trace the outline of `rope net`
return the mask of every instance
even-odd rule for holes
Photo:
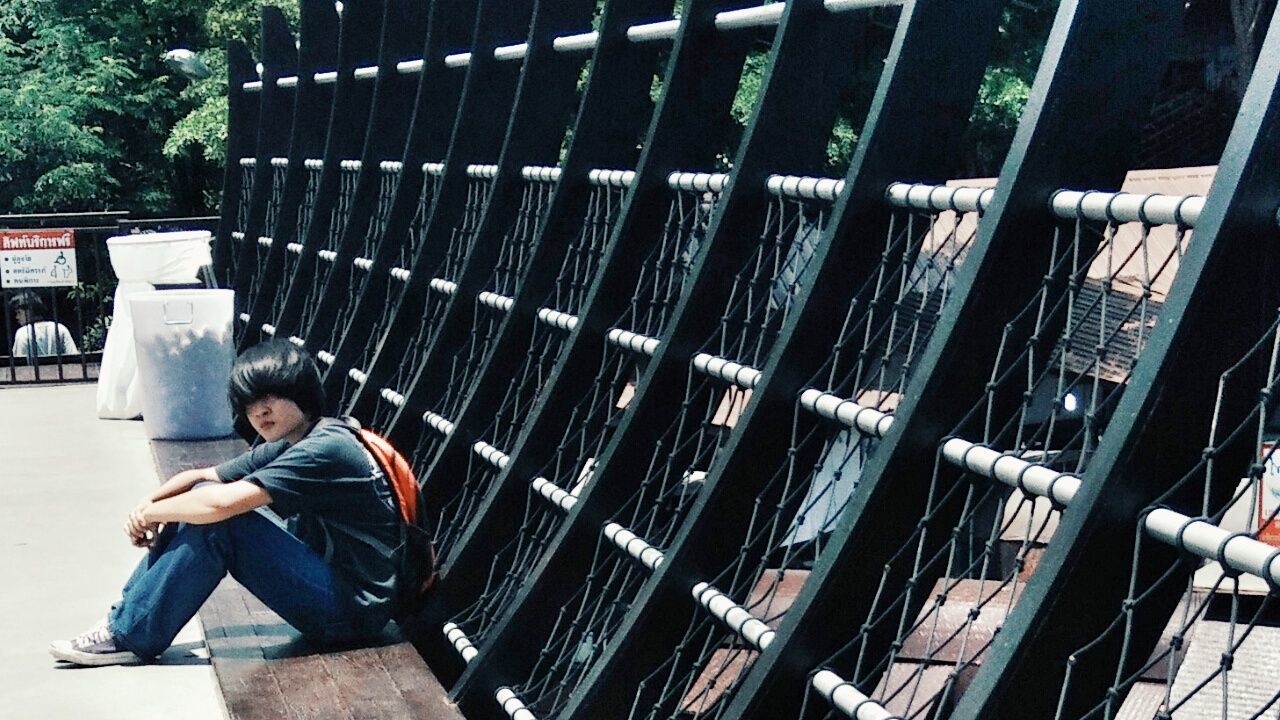
[[[239,243],[246,242],[245,233],[249,220],[249,212],[254,182],[254,177],[256,166],[256,159],[251,157],[240,158],[240,192],[236,209],[235,222],[235,229],[230,236]],[[235,249],[230,255],[231,261],[231,278],[237,277],[239,250]]]
[[[604,355],[592,383],[565,420],[562,440],[526,494],[522,523],[517,533],[494,557],[485,591],[452,619],[451,625],[462,629],[473,643],[481,644],[536,565],[568,509],[589,480],[594,460],[608,443],[634,391],[638,368],[647,358],[603,339]],[[557,362],[584,302],[608,242],[616,215],[624,200],[629,174],[592,173],[597,185],[581,230],[564,260],[554,288],[535,322],[533,343],[494,420],[482,434],[495,448],[510,449]],[[654,322],[641,328],[658,337],[664,332],[669,308],[678,300],[703,239],[718,193],[708,196],[703,192],[674,188],[662,234],[643,262],[625,317],[639,316],[637,304],[669,306],[648,315]],[[500,470],[493,454],[469,456],[468,479],[461,493],[442,514],[439,534],[447,540],[455,539],[468,520],[468,508],[482,500]],[[576,683],[576,674],[558,685],[542,675],[562,663],[566,640],[560,638],[557,651],[549,645],[544,651],[530,686],[540,706],[557,707]],[[602,609],[580,591],[573,604],[577,621],[563,615],[560,622],[584,626]],[[627,564],[617,564],[607,572],[613,575],[629,571]],[[592,653],[592,641],[581,652]],[[573,667],[568,673],[586,669]]]
[[[400,178],[400,162],[384,162],[379,165],[378,194],[375,209],[362,240],[362,244],[357,256],[352,261],[350,287],[336,311],[335,319],[331,326],[328,338],[323,347],[330,350],[337,350],[348,333],[355,318],[354,312],[369,282],[375,255],[381,242],[388,241],[384,236],[387,222]],[[318,357],[331,360],[333,356],[327,353]]]
[[[256,239],[254,246],[255,271],[249,285],[243,307],[252,308],[261,290],[280,209],[288,167],[286,158],[272,158],[272,182],[271,193],[268,199],[262,237]],[[245,324],[239,321],[235,324],[237,342],[243,336]]]
[[[954,431],[940,441],[928,493],[914,530],[885,565],[866,617],[849,619],[854,632],[845,645],[814,670],[801,716],[849,717],[867,699],[891,717],[941,718],[965,689],[1036,566],[1074,493],[1152,329],[1191,232],[1187,223],[1160,225],[1145,212],[1146,198],[1122,193],[1084,193],[1074,206],[1053,205],[1059,218],[1040,288],[1005,325],[986,389]],[[826,408],[875,441],[889,425],[864,411],[891,408],[904,385],[882,386],[882,374],[859,368],[858,385],[840,387],[843,408]],[[1122,212],[1135,197],[1142,200],[1133,218]],[[927,276],[940,272],[927,262],[913,271]],[[898,333],[898,324],[892,321],[878,332]],[[894,373],[896,358],[880,363]]]
[[[669,658],[636,687],[630,718],[721,717],[739,683],[801,589],[852,489],[873,443],[839,422],[813,412],[808,404],[797,402],[791,421],[791,443],[784,457],[757,459],[775,467],[739,537],[723,539],[739,548],[734,560],[695,588],[691,599],[700,609]],[[846,314],[840,336],[822,370],[809,381],[807,392],[852,393],[852,388],[871,388],[881,412],[890,412],[914,360],[932,330],[974,234],[979,209],[905,208],[894,211],[877,268],[864,282]],[[765,253],[779,282],[738,294],[742,320],[725,322],[708,348],[730,353],[719,357],[761,366],[797,288],[791,277],[803,277],[804,264],[796,259],[810,257],[817,248],[828,204],[839,193],[840,185],[828,186],[828,193],[778,194],[777,214],[793,243]],[[719,381],[751,379],[745,371],[715,375]],[[751,390],[731,383],[725,393],[737,391],[744,404]]]
[[[341,342],[360,342],[360,350],[352,366],[343,378],[339,407],[347,408],[363,384],[365,371],[370,368],[377,350],[378,344],[386,331],[390,326],[400,302],[403,286],[402,282],[383,282],[383,297],[373,324],[368,331],[358,338],[345,333]],[[433,201],[437,193],[443,165],[435,163],[428,163],[423,166],[423,180],[413,217],[410,222],[406,238],[399,244],[398,263],[390,272],[392,280],[401,280],[408,277],[408,271],[422,246]],[[382,418],[384,428],[390,416]]]
[[[531,176],[526,172],[520,206],[512,225],[503,236],[498,258],[485,283],[485,289],[473,300],[474,310],[467,338],[455,348],[447,359],[450,379],[441,386],[429,388],[425,403],[428,411],[451,421],[458,420],[477,377],[487,363],[502,325],[514,303],[516,288],[524,276],[537,234],[548,209],[556,187],[555,174],[550,172]],[[420,433],[414,453],[415,461],[420,464],[419,472],[425,473],[445,437],[437,426],[425,425]]]
[[[1280,587],[1280,477],[1274,397],[1277,389],[1277,358],[1280,353],[1280,320],[1275,320],[1246,355],[1219,378],[1214,413],[1208,421],[1208,442],[1200,460],[1136,517],[1129,593],[1106,632],[1071,655],[1067,663],[1056,718],[1155,718],[1162,720],[1274,718],[1280,715],[1280,691],[1275,682],[1280,664],[1280,628],[1275,609]],[[1093,697],[1072,683],[1081,672],[1104,673],[1113,679],[1103,696]],[[1163,628],[1153,647],[1135,637],[1138,625]],[[1240,378],[1246,366],[1267,368],[1261,388]],[[1181,595],[1173,609],[1160,598]]]
[[[317,259],[313,267],[313,277],[309,287],[297,327],[304,331],[309,328],[324,294],[337,257],[337,253],[350,213],[356,190],[360,169],[360,161],[344,161],[340,163],[339,186],[337,198],[330,212],[330,221],[321,246],[316,255]]]
[[[316,202],[322,171],[322,162],[318,159],[306,159],[304,163],[306,183],[302,199],[297,209],[295,239],[304,239],[309,228]],[[286,246],[285,265],[280,277],[280,282],[274,293],[270,316],[273,323],[278,321],[282,317],[287,297],[296,277],[298,261],[302,248],[301,242],[294,241]],[[273,330],[267,334],[274,334]]]
[[[445,252],[430,277],[423,317],[416,321],[415,336],[379,396],[373,419],[373,428],[386,428],[400,405],[390,399],[405,391],[429,350],[449,302],[456,290],[456,283],[472,247],[492,189],[493,176],[485,174],[469,176],[464,208],[461,217],[453,229]],[[392,274],[397,280],[402,276]]]

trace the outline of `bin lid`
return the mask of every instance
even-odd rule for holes
[[[186,231],[129,234],[110,237],[106,241],[109,246],[162,243],[176,242],[205,241],[212,239],[212,233],[206,230]]]

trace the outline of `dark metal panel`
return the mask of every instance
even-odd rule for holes
[[[851,618],[866,617],[888,560],[921,519],[908,509],[923,506],[939,441],[960,421],[970,399],[981,395],[1005,320],[1039,285],[1050,247],[1026,239],[1050,237],[1049,197],[1059,187],[1107,188],[1120,185],[1139,125],[1163,70],[1168,38],[1176,29],[1183,5],[1176,2],[1111,3],[1104,0],[1062,2],[1028,105],[990,207],[938,327],[896,412],[894,425],[862,471],[862,479],[829,545],[768,650],[756,661],[734,705],[735,714],[772,718],[795,713],[806,690],[806,675],[848,637],[837,628],[856,631]],[[893,639],[888,632],[872,632],[868,645],[886,650]],[[950,527],[955,518],[938,513],[938,527]]]
[[[604,335],[629,303],[637,272],[635,261],[660,234],[669,197],[667,176],[677,169],[713,167],[717,128],[722,130],[753,35],[716,33],[714,13],[727,7],[722,3],[690,0],[679,13],[683,19],[667,69],[662,92],[637,168],[637,173],[575,331],[551,380],[543,402],[511,456],[533,450],[538,456],[525,469],[535,469],[546,461],[583,386],[595,375]],[[576,589],[568,585],[579,581],[590,558],[590,545],[571,548],[566,543],[561,565],[548,572],[546,567],[528,584],[513,608],[494,630],[493,642],[470,663],[453,691],[467,713],[486,718],[499,709],[491,696],[495,687],[509,683],[530,668],[558,610],[558,601]],[[591,514],[578,520],[578,533],[599,527],[602,518]],[[590,494],[604,487],[595,483],[578,508],[589,505]],[[563,532],[552,547],[563,544]],[[514,475],[526,482],[531,475]]]
[[[466,46],[471,37],[475,19],[475,4],[469,0],[438,0],[432,3],[428,21],[427,37],[419,56],[431,59],[419,74],[403,153],[400,178],[365,289],[352,311],[355,324],[334,350],[334,366],[342,370],[327,373],[324,379],[325,396],[335,409],[341,411],[339,400],[347,369],[365,364],[366,356],[371,359],[382,331],[376,326],[386,309],[390,268],[396,264],[402,251],[410,246],[410,226],[419,210],[418,204],[424,178],[422,163],[438,161],[445,156],[466,75],[444,66],[440,61],[448,51]]]
[[[1271,318],[1279,300],[1274,242],[1280,187],[1275,171],[1280,161],[1280,16],[1274,18],[1197,226],[1147,352],[1143,355],[1096,456],[1038,569],[952,718],[1049,717],[1057,702],[1068,655],[1101,634],[1118,612],[1130,584],[1130,550],[1141,512],[1200,459],[1207,421],[1214,414],[1218,377],[1246,353]],[[1147,598],[1148,609],[1134,625],[1130,653],[1141,666],[1186,588],[1185,577],[1158,585]],[[1076,667],[1063,713],[1074,718],[1105,695],[1116,676],[1115,663]],[[1177,554],[1148,547],[1137,577],[1137,587],[1150,587],[1153,579]],[[1266,385],[1265,368],[1245,363],[1232,374],[1248,389]],[[1224,417],[1241,417],[1256,398],[1229,392],[1221,411]],[[1193,484],[1167,501],[1177,507],[1200,507],[1202,487]],[[1207,506],[1223,507],[1235,486],[1224,482]],[[1119,638],[1109,646],[1090,651],[1112,657]],[[1257,458],[1239,458],[1236,468],[1246,466]],[[1139,668],[1130,666],[1119,673],[1124,678]]]
[[[784,327],[745,414],[717,466],[710,469],[707,484],[655,576],[636,599],[635,606],[575,707],[579,718],[624,716],[638,682],[669,657],[697,608],[688,591],[739,552],[736,542],[754,509],[781,503],[781,498],[760,496],[776,465],[786,462],[789,435],[782,427],[803,384],[826,359],[839,331],[833,324],[860,284],[876,269],[880,251],[875,240],[883,236],[890,217],[882,193],[893,179],[939,179],[947,177],[953,149],[967,120],[998,20],[998,2],[956,4],[942,0],[922,0],[905,4],[894,41],[844,189],[813,263],[817,270],[789,327]],[[814,58],[844,58],[857,48],[848,25],[856,19],[827,16],[820,2],[794,4],[783,26],[765,100],[759,111],[733,183],[740,191],[760,193],[764,178],[743,179],[745,170],[792,172],[797,159],[790,151],[798,137],[815,130],[789,126],[797,103],[811,104],[823,93]],[[681,317],[701,315],[697,297],[691,296]]]
[[[256,142],[258,119],[258,107],[257,98],[243,89],[243,84],[256,78],[254,62],[245,43],[233,40],[227,46],[228,68],[228,135],[220,220],[213,250],[214,271],[220,286],[230,287],[234,252],[231,237],[241,203],[249,201],[241,195],[239,158],[251,156]]]
[[[286,173],[271,244],[257,280],[258,290],[251,307],[245,309],[250,318],[241,324],[240,347],[249,347],[263,338],[261,325],[284,291],[281,287],[287,280],[286,246],[297,238],[301,213],[307,212],[302,206],[308,182],[305,159],[321,157],[326,137],[328,113],[332,102],[332,86],[314,83],[314,74],[337,66],[338,16],[329,0],[303,0],[300,5],[298,44],[297,83],[294,89]]]
[[[515,64],[496,60],[491,52],[494,47],[510,43],[527,36],[532,0],[521,0],[513,2],[482,2],[478,7],[463,91],[445,161],[445,168],[426,225],[422,247],[412,264],[410,280],[406,282],[397,302],[394,319],[379,341],[376,355],[367,371],[367,379],[347,411],[358,418],[372,417],[372,407],[387,377],[397,368],[421,320],[428,301],[430,275],[446,251],[449,235],[465,211],[468,180],[465,167],[470,164],[495,162],[500,150],[520,70]],[[444,58],[427,58],[430,63],[443,63]]]
[[[349,305],[359,299],[350,297],[354,289],[352,260],[359,254],[376,210],[381,181],[380,161],[399,160],[403,151],[410,120],[411,103],[416,91],[416,78],[399,73],[396,65],[425,43],[426,5],[414,0],[391,0],[385,4],[378,63],[365,139],[353,196],[334,260],[318,304],[308,326],[299,328],[310,352],[325,350],[332,352],[338,345],[329,341],[335,323],[344,318]]]
[[[323,160],[323,168],[315,198],[312,218],[305,237],[301,238],[302,249],[279,317],[274,318],[275,337],[290,337],[304,326],[303,310],[317,275],[318,251],[324,246],[335,222],[343,219],[334,217],[339,195],[342,160],[356,159],[363,145],[373,89],[369,83],[354,79],[355,68],[374,64],[377,60],[378,42],[384,4],[375,0],[350,0],[344,4],[340,19],[338,59]]]
[[[261,40],[262,58],[261,89],[258,93],[259,117],[266,120],[259,124],[254,176],[246,226],[238,229],[243,235],[236,250],[235,305],[237,314],[247,309],[249,290],[253,285],[257,269],[258,238],[262,233],[265,224],[269,200],[273,191],[273,170],[271,158],[287,154],[292,124],[293,91],[277,87],[276,78],[297,73],[297,47],[287,21],[279,8],[265,5],[261,9]]]

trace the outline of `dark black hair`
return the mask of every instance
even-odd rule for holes
[[[272,339],[253,346],[243,352],[235,361],[232,368],[228,395],[236,415],[243,416],[248,405],[267,396],[274,396],[294,401],[309,419],[320,418],[324,405],[324,394],[318,369],[312,357],[306,350],[282,339]]]
[[[46,319],[47,313],[45,304],[36,292],[29,290],[24,290],[14,294],[8,301],[11,311],[15,312],[19,310],[25,311],[27,315],[26,321],[30,323]]]

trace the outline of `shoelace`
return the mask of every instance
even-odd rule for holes
[[[86,647],[110,641],[114,638],[111,633],[106,619],[104,618],[90,629],[79,636],[75,638],[74,644],[78,647]]]

